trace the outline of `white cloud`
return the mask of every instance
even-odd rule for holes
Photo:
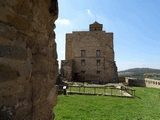
[[[60,24],[66,25],[70,25],[70,21],[68,19],[64,19],[58,18],[58,20],[56,22]]]
[[[87,14],[93,16],[93,15],[89,9],[87,9]]]

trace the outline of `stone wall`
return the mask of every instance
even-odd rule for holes
[[[147,78],[143,79],[144,80],[131,78],[126,77],[125,80],[130,86],[135,86],[148,87],[156,88],[160,88],[160,80],[156,80]]]
[[[146,85],[145,80],[135,79],[128,79],[128,85],[131,86],[135,86],[146,87]]]
[[[160,88],[160,80],[148,79],[150,78],[145,78],[144,81],[145,79],[145,83],[147,87]]]
[[[121,82],[125,82],[125,77],[118,77],[118,81]]]
[[[72,60],[62,60],[61,63],[61,69],[60,74],[61,72],[61,77],[66,78],[67,81],[71,81],[73,79],[74,75],[73,76],[74,66],[74,61]]]
[[[56,103],[57,92],[57,88],[55,84],[58,73],[58,68],[56,48],[55,38],[55,34],[52,30],[56,27],[54,23],[58,16],[58,5],[57,0],[0,0],[0,58],[0,119],[21,120],[52,120],[54,117],[52,110]]]

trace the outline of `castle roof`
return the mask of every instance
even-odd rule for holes
[[[92,24],[97,24],[101,24],[96,21]]]

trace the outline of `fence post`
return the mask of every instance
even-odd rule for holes
[[[112,88],[110,88],[111,90],[111,97],[112,95]]]
[[[69,86],[70,88],[70,94],[71,92],[71,86]]]
[[[122,88],[120,88],[121,92],[121,98],[122,96]]]

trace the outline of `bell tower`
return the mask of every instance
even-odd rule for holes
[[[102,31],[103,27],[103,24],[101,24],[96,21],[94,23],[89,25],[90,32],[91,31]]]

